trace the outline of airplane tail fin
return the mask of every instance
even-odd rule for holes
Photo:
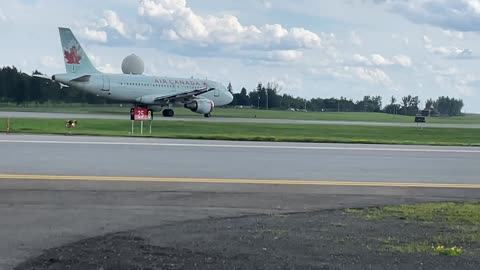
[[[86,74],[99,73],[99,72],[92,64],[86,53],[82,48],[80,44],[70,29],[66,28],[59,28],[63,56],[64,56],[66,71],[68,73]]]

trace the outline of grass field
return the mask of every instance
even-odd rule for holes
[[[435,236],[429,241],[406,243],[399,239],[385,239],[385,243],[384,247],[386,250],[405,253],[428,253],[455,256],[457,256],[465,251],[459,246],[467,244],[479,247],[480,239],[480,203],[476,202],[456,203],[450,202],[448,203],[428,203],[413,205],[409,205],[389,206],[380,208],[360,209],[347,209],[345,213],[355,216],[374,221],[389,219],[395,219],[406,220],[410,222],[418,222],[426,226],[441,227],[439,234]],[[476,254],[480,251],[476,249]]]
[[[480,129],[417,128],[397,127],[352,126],[330,125],[305,125],[299,124],[294,126],[286,124],[231,123],[164,121],[155,121],[153,125],[153,133],[148,135],[148,121],[144,125],[144,136],[171,138],[198,139],[242,140],[261,141],[321,142],[356,143],[387,144],[438,145],[480,146]],[[127,120],[111,120],[85,119],[79,120],[77,128],[66,130],[64,120],[54,119],[11,119],[11,132],[22,133],[67,134],[70,130],[72,134],[87,135],[130,136],[131,122]],[[6,119],[0,119],[0,131],[5,132],[6,127]],[[139,136],[140,123],[136,122],[135,135]]]
[[[413,116],[397,116],[381,113],[342,112],[297,112],[274,110],[238,109],[227,108],[216,108],[213,114],[215,117],[238,118],[249,118],[278,119],[316,120],[339,121],[358,121],[381,122],[413,122]],[[77,104],[49,106],[36,106],[32,105],[25,107],[19,107],[12,105],[0,104],[0,111],[18,111],[41,112],[83,113],[110,114],[129,114],[129,107],[120,107],[119,105],[111,106],[93,106]],[[441,118],[435,117],[427,119],[427,122],[433,123],[466,124],[480,124],[480,115],[470,115],[462,117],[445,117]],[[190,116],[203,117],[184,108],[176,108],[175,111],[176,116]]]

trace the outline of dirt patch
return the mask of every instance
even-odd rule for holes
[[[194,221],[113,234],[89,239],[58,248],[47,250],[40,256],[19,265],[15,269],[188,269],[433,269],[477,269],[480,264],[479,242],[461,243],[465,252],[458,256],[439,255],[427,252],[405,252],[388,250],[384,247],[416,243],[432,243],[440,235],[448,234],[449,229],[441,224],[429,224],[405,219],[389,218],[382,220],[368,220],[350,215],[341,210],[292,214],[251,216],[245,217]]]

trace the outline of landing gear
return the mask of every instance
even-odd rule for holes
[[[171,109],[165,109],[162,111],[162,115],[165,117],[173,117],[174,115],[174,111]]]
[[[211,117],[211,113],[207,113],[209,114],[204,114],[204,117],[208,118]]]

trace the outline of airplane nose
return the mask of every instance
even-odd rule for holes
[[[228,103],[226,104],[229,104],[233,101],[234,97],[232,93],[229,91],[225,89],[227,94],[227,99]]]

